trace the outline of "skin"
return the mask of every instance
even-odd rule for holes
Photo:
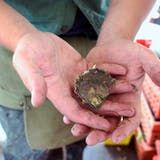
[[[86,60],[82,58],[76,50],[63,40],[57,36],[51,33],[46,33],[38,31],[35,27],[31,25],[28,21],[9,6],[3,1],[0,1],[0,17],[1,21],[0,26],[0,44],[8,48],[14,52],[13,57],[13,65],[15,69],[19,75],[27,89],[31,92],[31,101],[34,106],[38,106],[42,104],[46,97],[54,104],[58,111],[68,118],[72,121],[97,130],[109,131],[113,127],[110,122],[106,119],[86,109],[84,109],[79,105],[77,101],[72,95],[72,91],[74,79],[88,68],[88,64]],[[125,92],[133,90],[132,86],[127,82],[121,81],[117,81],[117,85],[112,92]],[[105,65],[104,70],[107,70],[116,74],[124,75],[126,73],[126,69],[118,64],[113,65],[109,65]],[[135,112],[127,105],[120,104],[119,111],[120,109],[119,115],[127,115],[132,116]],[[119,105],[114,103],[111,105]],[[108,104],[112,104],[109,101]],[[111,70],[111,66],[113,67]]]
[[[118,143],[124,138],[128,135],[139,126],[141,116],[140,109],[140,97],[142,85],[145,73],[147,73],[156,84],[160,86],[160,62],[156,55],[148,49],[141,46],[133,42],[134,37],[143,20],[154,2],[153,0],[147,0],[137,1],[139,0],[131,1],[126,0],[120,1],[116,0],[112,0],[111,2],[109,11],[102,26],[96,46],[90,51],[86,59],[87,59],[88,63],[95,64],[98,66],[103,63],[104,65],[110,63],[123,65],[127,70],[127,74],[124,76],[118,76],[117,79],[125,80],[129,82],[135,87],[135,92],[125,93],[116,95],[112,95],[107,99],[113,102],[119,102],[130,105],[135,109],[136,113],[133,117],[125,119],[118,124],[117,128],[111,134],[101,131],[92,130],[76,123],[74,127],[79,129],[79,132],[72,130],[72,133],[76,135],[82,135],[88,133],[88,136],[86,140],[88,144],[93,145],[99,142],[101,142],[110,137],[112,138],[113,142]],[[65,117],[64,120],[68,123],[72,123]],[[97,135],[93,142],[92,135]]]
[[[140,95],[143,81],[145,73],[148,73],[154,82],[158,85],[160,85],[160,81],[159,77],[160,73],[160,62],[158,58],[150,50],[139,45],[133,42],[134,37],[145,17],[155,1],[154,0],[130,1],[125,0],[121,1],[116,0],[112,0],[111,2],[109,11],[104,22],[96,45],[90,52],[87,58],[87,60],[93,63],[99,64],[103,63],[100,61],[102,58],[104,63],[112,63],[119,64],[123,66],[127,69],[127,74],[124,76],[118,77],[118,79],[122,79],[128,81],[135,86],[136,91],[128,93],[111,96],[110,100],[123,103],[128,104],[135,108],[136,113],[134,117],[128,118],[121,122],[112,134],[112,140],[117,143],[127,136],[131,131],[135,130],[138,126],[140,122],[141,115],[140,114]]]
[[[88,126],[94,128],[106,131],[110,130],[111,126],[107,120],[99,116],[88,110],[82,109],[79,105],[77,101],[72,97],[72,91],[74,79],[85,70],[87,69],[87,64],[85,60],[81,58],[80,54],[64,41],[55,35],[48,33],[38,33],[27,34],[20,40],[13,56],[13,62],[14,66],[18,73],[21,77],[24,84],[29,89],[32,94],[32,98],[31,101],[34,106],[38,106],[43,103],[46,97],[50,99],[58,110],[64,115],[70,118],[74,122],[80,123]],[[70,56],[70,59],[66,58]],[[125,108],[129,108],[126,105]]]
[[[39,31],[33,26],[23,17],[2,1],[0,3],[0,17],[1,21],[0,26],[0,43],[13,51],[14,51],[13,60],[13,64],[24,84],[31,92],[32,96],[32,103],[35,107],[41,105],[47,96],[56,107],[64,116],[64,122],[68,123],[73,122],[75,123],[71,131],[74,136],[87,135],[86,141],[88,145],[93,145],[104,140],[112,135],[114,142],[118,142],[138,126],[140,119],[139,105],[141,86],[145,72],[145,70],[158,85],[160,80],[158,78],[160,73],[158,69],[160,64],[158,58],[155,56],[148,50],[132,42],[135,34],[154,1],[152,0],[143,0],[139,2],[139,0],[131,1],[126,0],[120,1],[116,0],[112,0],[109,11],[104,22],[96,45],[89,53],[86,59],[82,59],[78,52],[63,40],[51,33],[43,33]],[[78,75],[93,65],[97,63],[97,67],[114,74],[119,75],[116,87],[110,93],[119,93],[118,95],[110,96],[108,100],[104,103],[102,107],[98,112],[104,115],[113,115],[113,112],[120,116],[133,117],[124,121],[119,124],[119,119],[110,117],[104,118],[88,110],[81,108],[76,99],[72,95],[73,80]],[[68,72],[71,68],[75,69],[70,72]],[[65,57],[71,57],[70,61]],[[109,132],[114,129],[113,133]],[[132,86],[136,86],[136,90]]]

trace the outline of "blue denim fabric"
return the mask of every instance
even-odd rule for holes
[[[25,138],[24,128],[23,117],[23,111],[19,110],[14,110],[10,109],[0,106],[0,122],[6,133],[7,137],[7,141],[4,143],[3,148],[5,159],[6,160],[46,160],[47,154],[48,152],[46,151],[32,150],[28,145]]]
[[[113,158],[108,151],[106,147],[102,144],[98,144],[94,146],[86,146],[83,152],[83,159],[81,160],[113,160]]]

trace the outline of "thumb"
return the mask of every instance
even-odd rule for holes
[[[36,107],[37,106],[39,106],[45,101],[47,89],[46,84],[42,76],[38,75],[39,74],[34,74],[32,77],[32,81],[30,82],[31,84],[30,83],[31,89],[31,101],[32,105]]]
[[[160,61],[158,57],[150,50],[146,48],[143,49],[145,50],[141,53],[139,54],[143,54],[143,56],[140,60],[142,64],[144,70],[150,77],[153,81],[153,82],[159,86],[160,86]]]
[[[47,89],[45,81],[42,74],[41,74],[40,70],[37,65],[31,62],[27,59],[22,57],[15,53],[13,57],[13,65],[15,69],[19,75],[25,86],[31,93],[31,102],[34,107],[35,105],[35,107],[40,105],[45,101]]]

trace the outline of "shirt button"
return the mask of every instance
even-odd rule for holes
[[[23,107],[24,106],[24,102],[22,100],[19,104],[20,107]]]
[[[68,31],[69,30],[68,26],[64,25],[63,25],[60,30],[62,31],[60,32],[64,32],[63,33]]]
[[[27,105],[25,105],[25,109],[28,110],[32,109],[31,108],[31,106]]]

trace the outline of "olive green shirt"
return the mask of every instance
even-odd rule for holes
[[[1,46],[0,51],[0,105],[14,109],[24,110],[24,119],[26,138],[30,146],[34,149],[44,149],[57,148],[70,143],[74,142],[81,137],[76,138],[71,135],[70,130],[71,126],[65,125],[62,120],[62,115],[57,111],[52,103],[47,99],[43,105],[38,108],[34,108],[31,104],[30,99],[30,92],[26,89],[18,75],[14,69],[12,63],[12,57],[13,53],[5,48]],[[47,31],[58,34],[65,32],[71,28],[75,20],[76,14],[78,7],[88,20],[98,34],[109,4],[108,0],[47,0],[5,0],[8,4],[14,8],[25,17],[34,25],[39,29],[43,31]],[[69,43],[81,53],[85,56],[92,47],[94,46],[95,42],[82,37],[71,37],[65,40]]]

